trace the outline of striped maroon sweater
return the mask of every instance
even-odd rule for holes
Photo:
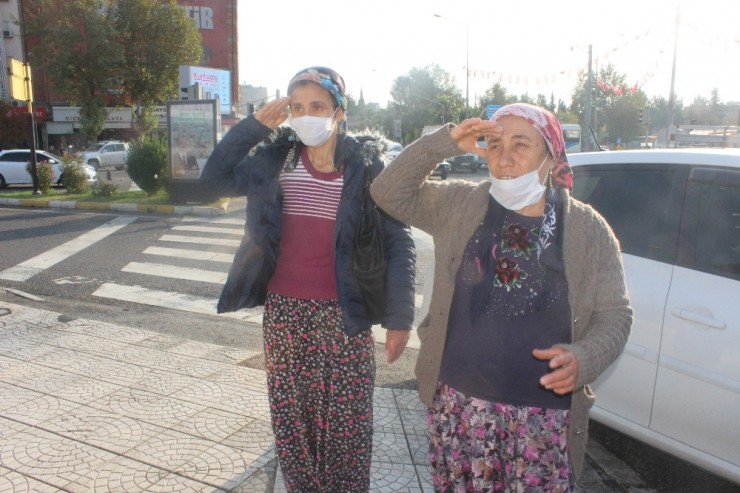
[[[284,296],[305,299],[337,299],[337,293],[334,263],[334,244],[333,240],[335,220],[343,184],[342,174],[338,172],[321,172],[315,169],[308,158],[305,148],[297,165],[293,171],[282,173],[279,179],[283,202],[283,212],[279,259],[275,273],[267,287],[270,291]]]

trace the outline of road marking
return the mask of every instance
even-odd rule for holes
[[[158,239],[160,241],[164,241],[184,243],[189,243],[213,245],[238,247],[241,243],[240,240],[235,240],[216,238],[196,237],[176,235],[164,235]]]
[[[182,267],[170,265],[154,263],[131,262],[122,269],[123,272],[127,272],[154,276],[186,280],[206,282],[218,284],[224,284],[228,273],[207,270],[195,268]]]
[[[232,228],[220,228],[204,226],[175,226],[170,229],[179,231],[200,232],[218,234],[227,234],[234,235],[243,236],[244,232],[243,230]]]
[[[243,227],[245,223],[245,219],[224,218],[214,219],[207,219],[196,217],[187,216],[182,218],[182,222],[198,222],[212,224],[228,224],[237,225]]]
[[[0,279],[16,281],[24,281],[68,258],[112,234],[136,220],[137,216],[119,216],[108,222],[69,241],[21,263],[0,272]]]
[[[148,247],[142,252],[145,254],[155,255],[178,258],[207,261],[230,263],[233,261],[234,255],[232,254],[182,249],[158,247]]]
[[[161,307],[195,313],[211,315],[216,315],[217,300],[205,298],[174,292],[148,289],[140,286],[129,286],[112,283],[104,283],[92,294],[93,296]],[[237,319],[255,323],[262,323],[262,306],[250,309],[245,309],[234,312],[225,313],[217,316]]]

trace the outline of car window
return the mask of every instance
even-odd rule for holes
[[[125,145],[123,144],[116,144],[115,147],[115,151],[120,152],[125,152]]]
[[[705,183],[701,187],[697,222],[696,239],[696,253],[695,268],[701,271],[734,279],[740,280],[740,172],[738,172],[734,183],[729,183],[725,181],[716,181]]]
[[[675,264],[680,218],[680,205],[681,183],[685,180],[679,175],[687,173],[675,166],[657,167],[638,165],[627,165],[618,167],[590,166],[579,166],[574,169],[574,184],[573,195],[580,200],[589,203],[602,214],[612,228],[620,243],[621,249],[624,253]]]
[[[103,146],[103,144],[93,144],[91,145],[85,149],[85,152],[96,152],[100,150]]]
[[[29,161],[30,155],[30,150],[25,152],[9,152],[4,154],[0,156],[0,160],[8,162],[25,162]]]

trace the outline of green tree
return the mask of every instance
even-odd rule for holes
[[[501,106],[515,102],[517,100],[516,96],[510,95],[505,87],[498,80],[489,89],[488,88],[480,99],[481,106],[484,110],[487,105],[501,105]],[[483,116],[486,114],[483,111]]]
[[[129,103],[134,107],[135,123],[141,132],[145,133],[156,127],[157,121],[154,117],[154,106],[170,99],[177,99],[179,95],[179,66],[197,64],[202,58],[201,38],[196,25],[177,4],[174,0],[163,2],[159,0],[118,0],[112,4],[109,15],[123,50],[123,60],[120,73],[120,86]]]
[[[385,128],[387,134],[392,135],[393,120],[398,119],[402,120],[402,141],[408,143],[419,137],[424,126],[431,125],[440,125],[444,121],[459,121],[465,112],[465,102],[459,91],[455,86],[454,80],[451,75],[436,64],[432,64],[422,68],[412,68],[407,75],[396,78],[392,86],[391,93],[392,100],[386,114]]]
[[[0,141],[4,147],[11,148],[28,147],[27,142],[30,136],[30,121],[27,114],[17,114],[13,112],[13,108],[10,104],[0,101]]]
[[[25,36],[34,37],[39,41],[29,54],[29,60],[32,65],[46,70],[54,84],[55,89],[65,94],[71,103],[81,105],[81,128],[88,138],[95,139],[103,129],[106,116],[104,94],[109,90],[119,87],[119,73],[123,55],[123,50],[107,12],[111,4],[110,0],[80,0],[58,3],[53,0],[26,0],[27,14],[22,25]]]

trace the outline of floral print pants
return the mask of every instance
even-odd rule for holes
[[[569,410],[550,409],[502,404],[468,397],[440,381],[428,417],[432,474],[435,491],[447,493],[472,492],[508,492],[517,493],[554,492],[563,493],[572,491],[575,480],[572,476],[567,448],[567,433],[569,425]]]
[[[351,338],[344,335],[341,310],[335,300],[304,300],[268,293],[264,316],[264,342],[269,402],[277,452],[286,487],[289,492],[312,493],[368,492],[372,452],[372,402],[375,371],[374,339],[370,330]]]

